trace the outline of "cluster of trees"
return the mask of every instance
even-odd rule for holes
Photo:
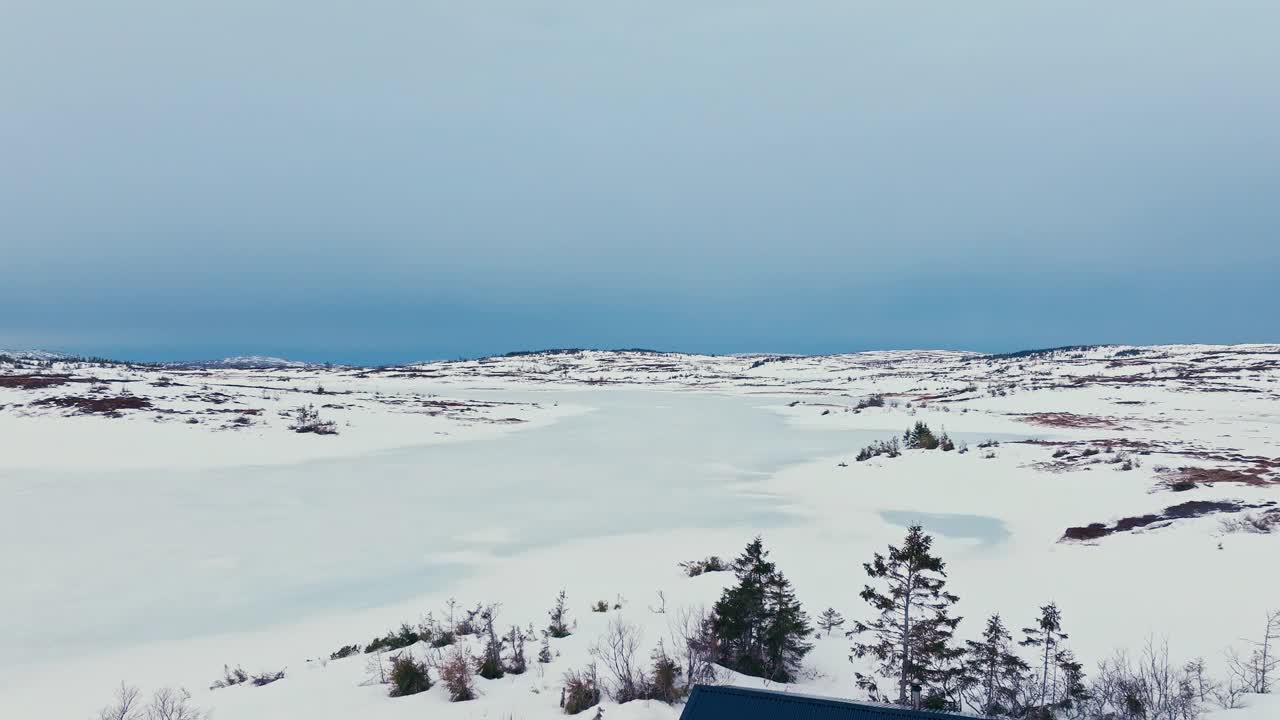
[[[716,644],[718,663],[741,673],[779,682],[794,681],[803,658],[813,646],[806,639],[813,633],[808,616],[801,608],[790,583],[770,560],[760,537],[755,537],[731,566],[739,582],[726,590],[713,608],[712,623]]]
[[[1136,659],[1122,652],[1102,662],[1090,679],[1068,645],[1062,611],[1053,601],[1041,607],[1035,619],[1016,634],[998,613],[987,618],[978,637],[961,642],[956,636],[961,619],[952,612],[959,598],[947,590],[946,563],[933,552],[933,539],[918,525],[909,528],[902,544],[877,553],[863,566],[869,581],[858,595],[873,611],[868,619],[854,620],[845,634],[851,640],[850,661],[863,668],[869,658],[874,671],[854,673],[857,684],[874,700],[940,710],[970,710],[986,716],[1038,720],[1194,720],[1208,704],[1235,708],[1243,694],[1273,692],[1280,675],[1280,611],[1267,615],[1264,631],[1245,653],[1230,652],[1226,680],[1212,679],[1202,658],[1178,665],[1170,659],[1167,645],[1151,640]],[[759,536],[731,563],[701,561],[698,566],[730,569],[736,577],[710,611],[681,609],[669,620],[670,644],[661,639],[644,660],[640,629],[618,617],[591,650],[591,664],[564,672],[560,705],[568,715],[597,706],[606,695],[621,703],[643,698],[674,704],[696,683],[719,681],[719,667],[777,682],[796,681],[815,632],[789,581],[771,560]],[[462,609],[451,599],[441,619],[429,613],[418,627],[406,625],[365,645],[372,682],[388,685],[391,697],[417,694],[433,687],[433,671],[454,702],[477,698],[474,676],[492,679],[525,673],[530,667],[524,645],[538,636],[533,626],[498,632],[498,604]],[[144,704],[137,689],[122,685],[115,702],[102,710],[101,720],[202,720],[206,715],[191,705],[186,691],[165,688]],[[570,636],[577,624],[570,620],[566,593],[562,589],[549,612],[536,659],[539,669],[554,660],[549,640]],[[246,683],[263,684],[283,678],[284,672],[251,675],[229,667],[215,687]],[[829,607],[815,621],[828,637],[847,623],[843,615]],[[360,653],[360,645],[345,645],[329,657],[337,659]],[[413,655],[417,643],[427,644],[425,660]],[[653,612],[667,614],[665,603]]]
[[[320,435],[338,435],[337,425],[334,421],[322,419],[314,405],[309,404],[295,408],[293,421],[288,427],[295,432],[303,434],[308,433]]]
[[[917,421],[913,427],[907,429],[904,433],[902,442],[904,447],[908,449],[924,449],[929,450],[940,449],[944,451],[955,450],[955,445],[945,431],[937,435],[922,421]]]
[[[951,451],[958,447],[945,431],[935,434],[925,422],[917,421],[913,427],[907,429],[900,440],[896,437],[886,441],[879,441],[865,447],[856,456],[856,461],[865,461],[874,457],[883,456],[894,458],[900,456],[903,449],[917,449]],[[959,452],[965,452],[963,445]]]
[[[890,545],[885,553],[877,553],[863,566],[869,581],[859,595],[876,614],[868,621],[855,621],[847,634],[852,640],[850,661],[875,660],[875,674],[854,673],[858,683],[875,700],[908,704],[918,701],[925,708],[940,710],[970,710],[987,716],[1035,719],[1186,720],[1197,717],[1208,703],[1234,708],[1243,692],[1269,693],[1280,667],[1276,644],[1280,639],[1280,612],[1268,615],[1264,632],[1245,655],[1229,654],[1229,678],[1221,683],[1209,677],[1203,658],[1179,665],[1170,660],[1167,645],[1151,640],[1135,662],[1123,652],[1100,664],[1091,682],[1069,646],[1061,610],[1053,601],[1041,607],[1034,621],[1021,629],[1018,640],[999,614],[988,617],[978,638],[959,643],[955,635],[961,619],[952,613],[958,597],[947,591],[946,564],[932,550],[932,538],[919,526],[912,526],[900,546]],[[844,623],[838,612],[828,608],[819,623],[828,633]]]
[[[1221,682],[1209,676],[1203,658],[1180,664],[1171,661],[1166,644],[1151,640],[1135,660],[1122,652],[1101,663],[1091,679],[1069,646],[1061,609],[1051,601],[1040,608],[1033,621],[1015,632],[998,613],[987,617],[979,637],[961,642],[956,633],[962,619],[953,613],[958,597],[947,590],[946,564],[933,550],[933,540],[919,525],[909,528],[902,544],[877,553],[864,566],[868,581],[859,596],[873,610],[870,619],[854,620],[846,634],[851,640],[850,661],[862,667],[871,659],[874,672],[855,672],[856,683],[874,700],[940,710],[967,710],[987,716],[1040,720],[1192,720],[1207,706],[1236,707],[1242,694],[1271,692],[1280,678],[1280,611],[1267,616],[1264,630],[1244,654],[1228,654],[1228,678]],[[777,681],[794,680],[811,645],[812,629],[788,582],[769,559],[760,538],[754,539],[732,566],[738,582],[725,590],[708,619],[706,646],[715,663],[742,673]],[[845,617],[830,607],[818,616],[817,627],[828,636],[846,625]]]

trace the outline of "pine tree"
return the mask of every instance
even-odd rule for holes
[[[664,643],[659,639],[659,643],[651,655],[653,666],[649,694],[651,698],[670,704],[678,700],[681,694],[681,690],[678,684],[682,671],[680,665],[666,652]]]
[[[788,581],[767,558],[761,538],[756,537],[732,565],[739,582],[723,592],[713,611],[712,628],[717,641],[717,662],[744,674],[785,682],[793,678],[804,656],[812,648],[806,639],[812,633],[807,614],[803,612]]]
[[[496,618],[496,606],[491,606],[484,609],[480,614],[483,624],[483,631],[486,637],[486,642],[482,653],[478,661],[477,674],[486,679],[497,679],[503,677],[505,673],[501,655],[502,644],[496,633],[494,626]]]
[[[549,641],[550,635],[548,631],[543,631],[542,636],[542,640],[538,655],[538,662],[544,664],[551,663],[553,658]]]
[[[760,537],[756,537],[732,565],[739,584],[725,589],[713,610],[715,632],[720,641],[720,663],[745,674],[763,676],[762,650],[765,608],[765,581],[775,570],[774,564],[769,562]]]
[[[1023,628],[1024,638],[1020,643],[1022,646],[1038,648],[1037,655],[1041,656],[1042,667],[1041,669],[1039,707],[1044,708],[1056,696],[1056,690],[1050,693],[1051,673],[1056,671],[1055,656],[1060,644],[1069,637],[1061,629],[1061,614],[1055,603],[1051,603],[1041,607],[1041,615],[1036,626]],[[1056,686],[1056,672],[1053,678]]]
[[[560,638],[568,637],[571,633],[568,623],[567,598],[565,590],[562,589],[558,595],[555,607],[549,612],[550,622],[547,629],[551,637]]]
[[[820,615],[817,621],[819,628],[823,630],[829,637],[834,629],[843,625],[845,620],[841,614],[834,610],[834,608],[829,607]]]
[[[506,666],[506,672],[515,675],[523,674],[527,669],[527,659],[524,647],[526,638],[523,632],[517,627],[513,625],[506,639],[510,646],[510,659]]]
[[[1068,649],[1062,649],[1055,654],[1055,666],[1060,679],[1061,692],[1054,699],[1054,706],[1063,709],[1069,709],[1088,697],[1088,690],[1085,684],[1085,675],[1082,664],[1077,661],[1073,653]]]
[[[800,669],[803,658],[813,647],[806,639],[812,634],[809,618],[796,598],[790,582],[780,573],[776,572],[768,578],[766,585],[766,612],[764,640],[764,677],[777,682],[789,682],[795,679]]]
[[[887,557],[876,552],[872,562],[863,564],[868,577],[886,584],[884,591],[867,584],[859,595],[880,614],[870,624],[858,620],[848,635],[852,638],[870,638],[853,644],[850,660],[872,656],[878,661],[880,675],[898,680],[898,704],[908,703],[908,688],[914,684],[951,687],[958,678],[960,670],[956,663],[964,651],[952,645],[953,634],[961,618],[950,617],[949,610],[959,597],[945,591],[945,562],[931,554],[932,537],[924,533],[921,525],[910,526],[902,548],[889,545]],[[858,683],[873,694],[879,693],[874,678],[858,673]]]
[[[1018,688],[1023,678],[1031,667],[1012,650],[1012,636],[997,613],[989,618],[980,641],[968,641],[964,669],[966,693],[970,706],[980,714],[992,716],[1013,714]]]

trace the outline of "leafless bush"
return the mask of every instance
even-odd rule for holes
[[[186,689],[165,687],[158,690],[153,694],[150,704],[146,707],[146,720],[203,720],[208,717],[208,713],[200,710],[190,703],[191,695]]]
[[[599,704],[601,697],[598,681],[596,667],[593,663],[583,670],[570,670],[565,673],[560,704],[566,714],[576,714]]]
[[[98,720],[205,720],[209,714],[191,704],[189,692],[182,688],[161,688],[154,693],[149,703],[143,705],[141,691],[136,687],[122,683],[116,691],[114,701],[99,711]]]
[[[1167,641],[1149,638],[1135,664],[1124,651],[1119,651],[1111,658],[1100,663],[1088,696],[1080,709],[1083,717],[1110,717],[1116,720],[1193,720],[1201,715],[1204,696],[1209,696],[1211,683],[1204,675],[1202,662],[1178,666],[1170,661]]]
[[[1280,529],[1280,512],[1274,511],[1260,513],[1246,513],[1238,517],[1233,517],[1225,519],[1220,522],[1220,527],[1223,532],[1237,533],[1269,534]]]
[[[676,661],[684,667],[686,687],[691,687],[695,684],[714,684],[719,682],[719,673],[715,660],[719,653],[719,643],[713,629],[712,615],[703,607],[693,608],[685,607],[669,615],[668,628],[676,655]]]
[[[620,618],[615,618],[610,624],[607,632],[590,650],[591,654],[603,667],[609,682],[607,690],[619,704],[644,697],[647,693],[648,682],[642,666],[638,665],[636,658],[641,642],[641,633],[635,625],[626,622]]]
[[[128,685],[122,682],[115,692],[115,696],[112,702],[100,710],[98,716],[99,720],[143,720],[143,710],[140,690],[136,687]]]
[[[1247,692],[1266,694],[1275,689],[1275,676],[1280,665],[1280,610],[1267,613],[1263,631],[1259,640],[1245,640],[1249,647],[1247,656],[1242,656],[1234,649],[1229,650],[1227,656],[1228,673],[1231,683]]]
[[[476,695],[472,670],[472,661],[469,651],[460,644],[456,644],[439,665],[440,678],[448,690],[451,702],[460,702],[475,699]]]

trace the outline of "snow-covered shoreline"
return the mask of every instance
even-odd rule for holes
[[[88,380],[38,389],[0,387],[0,483],[10,499],[5,546],[23,548],[5,561],[21,602],[5,612],[34,631],[18,634],[16,662],[0,683],[0,715],[85,715],[104,702],[117,681],[185,685],[221,718],[399,716],[422,709],[453,717],[554,717],[559,674],[580,663],[612,613],[588,613],[587,603],[623,597],[621,611],[655,643],[668,619],[653,611],[661,590],[669,609],[711,603],[727,577],[685,578],[675,563],[711,554],[735,555],[752,535],[761,533],[812,615],[828,605],[857,616],[862,561],[901,535],[904,518],[918,518],[937,535],[971,635],[984,615],[998,610],[1018,626],[1051,598],[1062,607],[1085,667],[1117,648],[1137,648],[1148,635],[1167,635],[1177,657],[1216,656],[1280,601],[1275,575],[1248,571],[1273,559],[1277,535],[1224,532],[1218,514],[1159,523],[1085,543],[1059,542],[1066,528],[1148,514],[1186,500],[1270,502],[1280,497],[1280,373],[1276,346],[1085,349],[1033,358],[986,359],[959,353],[913,353],[776,359],[593,353],[505,358],[373,371],[302,369],[188,371],[181,376],[143,368],[0,368],[0,376],[68,375]],[[465,568],[433,591],[396,590],[369,608],[357,597],[313,606],[299,617],[210,632],[188,619],[186,637],[136,635],[142,642],[94,646],[47,663],[39,630],[76,611],[127,636],[121,615],[95,610],[95,595],[75,596],[78,583],[115,570],[130,593],[185,580],[204,603],[215,586],[234,604],[237,584],[275,583],[271,563],[307,564],[328,556],[345,577],[357,565],[370,585],[420,562],[425,541],[434,560]],[[541,622],[554,594],[566,587],[579,628],[543,675],[482,682],[480,700],[453,706],[440,696],[387,699],[383,688],[360,686],[361,659],[307,663],[348,642],[361,642],[456,597],[464,603],[499,602],[512,623]],[[853,461],[859,448],[920,421],[968,442],[970,452],[910,451],[900,457]],[[810,658],[804,690],[855,697],[844,638],[823,638]],[[147,397],[151,407],[104,418],[37,404],[40,399],[87,390]],[[104,532],[93,512],[111,513],[152,539],[171,532],[180,553],[122,558]],[[286,680],[267,687],[206,690],[224,663],[289,668]],[[290,433],[283,414],[306,401],[338,420],[338,436]],[[1257,482],[1218,479],[1178,493],[1168,483],[1184,467],[1233,472]],[[211,519],[174,524],[164,518],[173,501],[222,507]],[[650,701],[609,709],[609,717],[672,718],[678,711]],[[340,512],[367,514],[381,503],[387,517],[360,524],[345,556]],[[319,563],[289,587],[301,594],[332,593]],[[222,427],[225,407],[258,409],[251,430]],[[284,538],[257,563],[246,552],[273,533]],[[85,680],[73,694],[53,692],[66,671]],[[1043,440],[977,448],[983,437]],[[886,406],[857,407],[878,393]],[[570,530],[538,535],[540,523]]]

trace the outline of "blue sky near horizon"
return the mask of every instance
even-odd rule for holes
[[[1280,5],[1268,2],[1024,3],[1011,0],[907,6],[886,2],[589,2],[585,0],[258,3],[17,1],[5,7],[0,28],[0,347],[40,347],[140,359],[181,359],[248,353],[374,363],[562,346],[635,346],[709,352],[829,352],[890,347],[943,347],[998,351],[1076,343],[1280,342],[1280,42]]]

